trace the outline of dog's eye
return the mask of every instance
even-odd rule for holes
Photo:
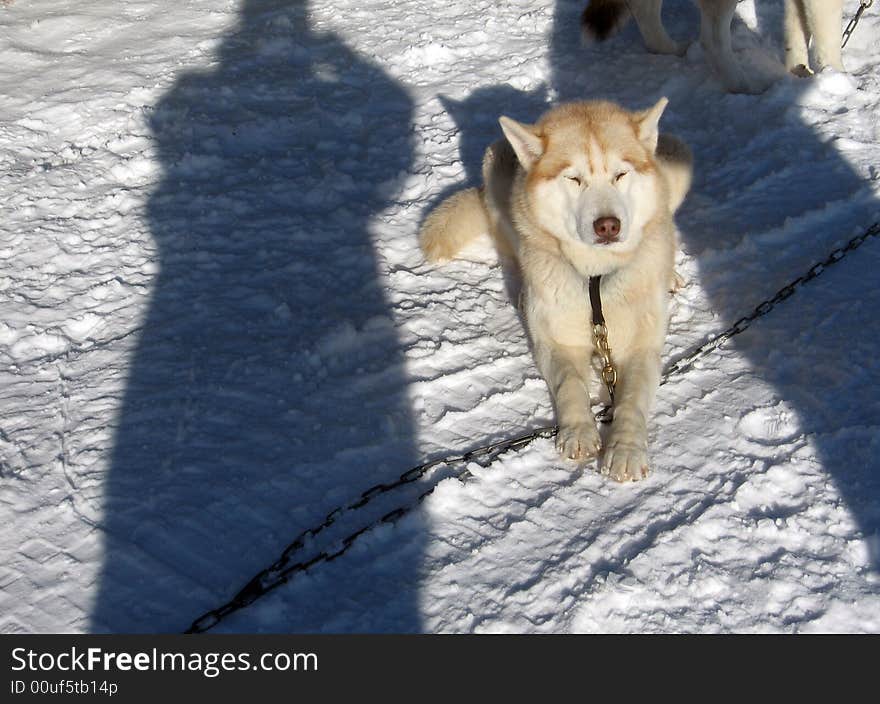
[[[566,180],[570,181],[579,186],[582,184],[581,178],[575,175],[567,175],[565,176]]]
[[[616,182],[618,182],[630,172],[627,171],[621,171],[615,175],[614,180]]]

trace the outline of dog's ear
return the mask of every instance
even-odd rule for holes
[[[505,116],[500,116],[499,122],[506,137],[514,150],[521,165],[527,172],[542,155],[544,151],[543,139],[537,134],[533,126],[523,124]]]
[[[655,154],[659,135],[659,121],[668,103],[667,97],[662,97],[654,106],[646,110],[636,114],[636,125],[638,138],[644,144],[651,154]]]

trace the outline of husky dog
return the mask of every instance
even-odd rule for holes
[[[668,292],[675,276],[673,267],[677,236],[672,217],[691,184],[691,155],[686,146],[671,136],[659,135],[658,124],[668,99],[664,98],[650,109],[634,113],[608,102],[573,102],[552,109],[532,126],[501,116],[500,123],[506,139],[490,145],[483,160],[483,187],[459,191],[441,203],[423,222],[419,240],[429,262],[448,261],[475,238],[490,234],[502,256],[513,258],[524,284],[521,301],[535,359],[553,397],[558,422],[557,447],[564,457],[581,461],[597,456],[603,445],[591,407],[590,388],[597,361],[593,338],[588,287],[590,277],[600,276],[600,293],[613,359],[619,376],[615,392],[614,420],[601,466],[604,473],[619,481],[636,481],[648,475],[647,422],[659,381],[660,357],[666,332]]]
[[[812,36],[815,59],[815,67],[818,71],[828,65],[843,72],[840,46],[841,42],[842,0],[785,0],[784,34],[785,38],[785,65],[787,70],[799,76],[805,76],[811,73],[807,44]],[[687,44],[677,43],[668,36],[661,20],[662,0],[590,0],[581,17],[583,31],[586,37],[599,40],[605,39],[624,23],[630,15],[635,19],[647,47],[651,52],[682,55],[687,50]],[[738,0],[694,0],[701,10],[701,26],[700,41],[711,63],[727,89],[732,92],[751,93],[759,92],[766,87],[759,79],[746,77],[737,63],[731,45],[731,22]]]

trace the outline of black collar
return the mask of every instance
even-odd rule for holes
[[[589,294],[592,311],[592,325],[605,325],[605,321],[602,309],[600,290],[601,275],[599,276],[593,276],[589,277]]]

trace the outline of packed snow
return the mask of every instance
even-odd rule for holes
[[[0,521],[0,632],[175,632],[228,600],[300,533],[376,484],[392,482],[410,467],[554,423],[548,391],[536,368],[504,272],[487,250],[438,268],[425,264],[416,244],[419,222],[443,196],[477,181],[482,150],[500,135],[499,114],[528,122],[562,99],[610,98],[634,110],[670,98],[661,126],[692,145],[696,181],[677,218],[683,240],[677,268],[687,283],[674,297],[665,363],[681,358],[880,218],[880,53],[880,11],[868,10],[843,53],[848,71],[797,79],[782,72],[781,1],[739,4],[732,39],[741,61],[773,82],[763,95],[726,95],[695,42],[683,58],[648,54],[632,25],[604,44],[582,45],[577,21],[584,0],[361,1],[341,0],[136,0],[19,0],[0,6]],[[540,439],[456,477],[444,464],[363,509],[350,510],[304,547],[306,560],[400,505],[407,514],[364,531],[337,559],[317,564],[214,627],[229,632],[880,632],[880,330],[879,243],[874,237],[694,367],[662,386],[650,425],[651,478],[624,486],[558,457],[550,439]],[[675,39],[696,38],[700,16],[691,2],[667,2],[663,16]],[[846,20],[860,5],[845,0]]]

